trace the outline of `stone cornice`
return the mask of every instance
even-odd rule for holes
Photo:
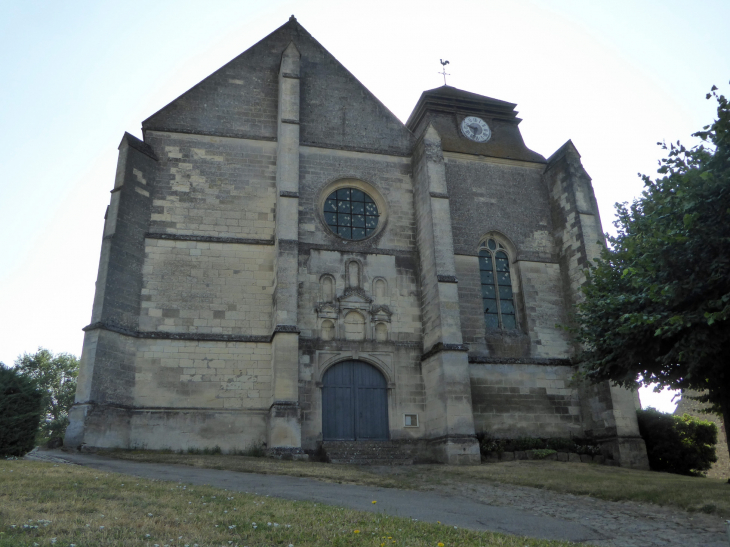
[[[574,366],[571,360],[567,358],[532,358],[528,357],[512,358],[485,356],[473,355],[469,357],[469,364],[498,364],[521,365],[559,366]]]
[[[433,356],[439,353],[444,352],[468,352],[469,349],[467,345],[463,344],[447,344],[440,342],[438,342],[428,351],[421,356],[421,361],[424,361]]]
[[[237,238],[235,237],[224,237],[184,234],[177,234],[161,233],[147,232],[144,237],[150,239],[158,239],[182,241],[191,241],[215,243],[229,243],[238,244],[261,245],[275,245],[274,239]]]
[[[242,335],[211,333],[183,333],[148,331],[139,331],[135,330],[108,322],[95,322],[81,329],[86,332],[100,329],[131,337],[147,339],[198,341],[240,342],[249,343],[270,343],[275,335],[279,333],[292,333],[297,334],[300,332],[297,326],[291,325],[277,325],[270,335]]]

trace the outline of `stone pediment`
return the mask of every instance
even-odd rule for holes
[[[356,288],[348,287],[341,296],[338,297],[338,301],[342,304],[348,303],[349,304],[369,304],[373,301],[362,288]]]
[[[339,308],[337,304],[333,302],[321,302],[317,304],[315,309],[317,313],[319,318],[327,318],[334,319],[339,316]]]
[[[371,322],[379,322],[383,321],[386,322],[390,322],[392,313],[388,306],[384,305],[375,305],[371,310]]]

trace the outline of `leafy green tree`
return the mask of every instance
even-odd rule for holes
[[[575,334],[585,350],[580,358],[582,374],[593,382],[609,380],[628,388],[657,383],[664,388],[697,390],[705,393],[699,400],[713,404],[712,410],[722,415],[726,424],[730,423],[730,110],[727,99],[713,88],[706,98],[717,100],[717,120],[692,136],[701,138],[701,144],[688,148],[679,143],[668,145],[660,143],[668,156],[660,161],[659,178],[642,177],[645,187],[642,195],[631,204],[617,204],[616,237],[606,236],[609,246],[588,272],[588,280],[583,289],[585,299],[578,305]]]
[[[22,456],[33,449],[43,406],[43,393],[32,379],[19,374],[17,370],[7,367],[0,361],[0,456]]]
[[[63,437],[69,422],[68,412],[75,398],[79,361],[75,356],[65,353],[55,355],[48,350],[40,347],[34,355],[26,353],[16,360],[15,367],[21,375],[32,379],[44,393],[43,405],[44,411],[44,417],[40,425],[38,441],[41,443],[55,437]]]

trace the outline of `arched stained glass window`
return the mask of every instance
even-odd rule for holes
[[[511,330],[516,328],[515,307],[510,274],[509,259],[503,246],[493,239],[488,239],[479,252],[479,259],[483,307],[486,325],[487,329],[498,329]]]
[[[374,200],[361,190],[353,188],[341,188],[330,194],[324,204],[324,214],[325,222],[334,233],[348,240],[361,240],[373,234],[378,226],[379,214],[378,208]]]

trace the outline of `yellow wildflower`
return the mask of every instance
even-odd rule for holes
[[[444,547],[444,543],[440,542],[437,545],[437,547]]]
[[[376,504],[377,502],[378,501],[374,500],[373,499],[372,504]]]
[[[354,531],[355,534],[359,534],[360,532],[361,531],[357,529],[355,530]]]

